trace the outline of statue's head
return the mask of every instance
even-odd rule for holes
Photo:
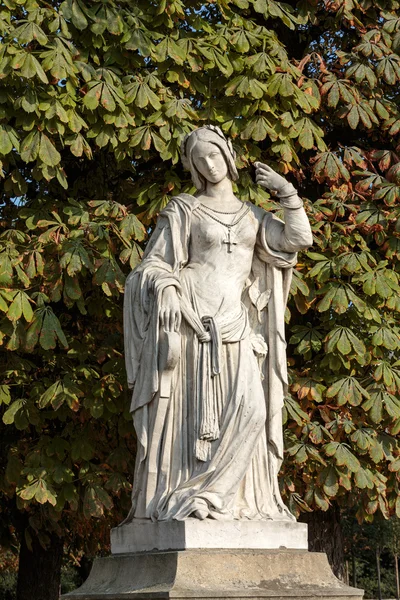
[[[216,164],[215,168],[221,172],[225,169],[225,176],[234,181],[238,179],[238,173],[235,164],[235,154],[231,142],[224,135],[220,128],[212,125],[208,125],[197,129],[186,136],[183,141],[181,147],[181,156],[184,167],[190,170],[195,187],[199,190],[205,189],[206,185],[206,181],[215,182],[212,175],[208,171],[206,166],[207,156],[215,155],[213,160]],[[217,165],[223,161],[224,164]]]

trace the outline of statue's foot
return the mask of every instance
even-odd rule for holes
[[[198,509],[193,512],[194,517],[199,518],[197,519],[204,520],[208,515],[208,510],[204,509]]]

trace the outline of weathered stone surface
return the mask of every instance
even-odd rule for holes
[[[179,193],[162,212],[140,263],[127,278],[124,297],[124,330],[126,367],[129,385],[132,389],[131,409],[138,441],[132,506],[126,520],[143,519],[165,521],[186,519],[295,521],[281,498],[277,477],[283,457],[282,410],[288,377],[285,336],[285,310],[293,268],[297,262],[297,252],[312,246],[312,234],[307,215],[294,187],[267,165],[256,163],[257,183],[278,193],[284,214],[284,223],[271,212],[235,197],[231,183],[238,178],[232,144],[216,126],[206,125],[187,135],[182,146],[182,161],[189,168],[198,191],[195,195]]]
[[[65,596],[64,600],[146,600],[175,598],[179,599],[232,598],[236,600],[252,598],[282,600],[300,599],[305,600],[358,600],[362,598],[363,591],[343,585],[332,573],[325,554],[294,550],[188,550],[181,552],[147,553],[132,555],[117,555],[96,560],[89,578],[81,588]]]
[[[164,521],[152,522],[148,520],[137,520],[113,529],[111,533],[111,546],[112,554],[133,553],[141,552],[194,549],[277,549],[281,548],[292,549],[308,549],[307,540],[307,524],[285,521],[214,521],[207,519],[202,521],[191,518],[184,521]]]

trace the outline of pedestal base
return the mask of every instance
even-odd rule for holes
[[[343,585],[332,573],[325,554],[298,550],[186,550],[178,552],[170,552],[117,555],[96,560],[88,579],[81,588],[63,597],[66,600],[162,600],[171,598],[196,600],[233,598],[237,600],[259,599],[290,600],[300,599],[305,600],[361,600],[363,591]]]
[[[191,518],[182,521],[166,521],[134,520],[130,523],[111,529],[111,550],[113,555],[118,554],[158,551],[197,549],[308,549],[307,525],[293,521],[250,521],[242,520],[220,521],[208,519],[202,520]]]

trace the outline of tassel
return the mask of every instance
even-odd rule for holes
[[[200,461],[204,462],[208,462],[211,458],[211,445],[209,441],[203,440],[198,439],[196,442],[195,453],[196,458]]]

